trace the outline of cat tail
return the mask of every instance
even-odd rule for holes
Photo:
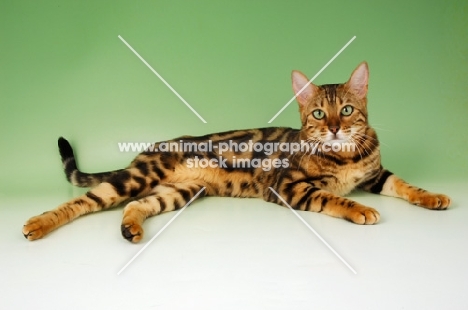
[[[65,138],[61,137],[58,140],[58,145],[60,153],[64,171],[66,175],[67,180],[74,185],[80,187],[92,187],[96,186],[101,183],[106,181],[109,177],[113,175],[117,172],[122,170],[110,171],[111,172],[92,173],[85,173],[80,171],[77,166],[75,157],[73,149],[68,141]]]

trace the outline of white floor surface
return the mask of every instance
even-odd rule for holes
[[[453,198],[453,206],[448,211],[431,211],[408,204],[401,200],[359,192],[351,194],[351,198],[378,209],[381,215],[381,222],[373,226],[361,226],[320,214],[305,212],[299,213],[358,273],[353,274],[289,209],[255,199],[207,198],[194,202],[118,276],[117,272],[177,213],[168,213],[149,219],[145,224],[146,234],[142,243],[133,245],[120,236],[121,208],[86,216],[57,230],[41,240],[29,242],[22,236],[21,227],[28,218],[54,207],[68,198],[64,195],[50,198],[2,198],[0,204],[1,220],[0,263],[0,309],[261,309],[468,309],[468,193],[466,184],[426,184],[427,189],[445,193]]]

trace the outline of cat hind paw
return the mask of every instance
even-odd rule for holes
[[[138,243],[143,237],[143,233],[144,233],[143,229],[140,225],[136,224],[122,224],[121,227],[121,232],[123,237],[127,240],[134,243]]]

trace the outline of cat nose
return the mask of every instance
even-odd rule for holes
[[[336,134],[339,130],[340,129],[339,126],[330,126],[328,127],[330,131],[334,134]]]

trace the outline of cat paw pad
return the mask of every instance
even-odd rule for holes
[[[122,224],[121,227],[121,232],[123,237],[127,240],[131,242],[136,243],[140,241],[143,237],[143,229],[140,225],[136,224]]]

